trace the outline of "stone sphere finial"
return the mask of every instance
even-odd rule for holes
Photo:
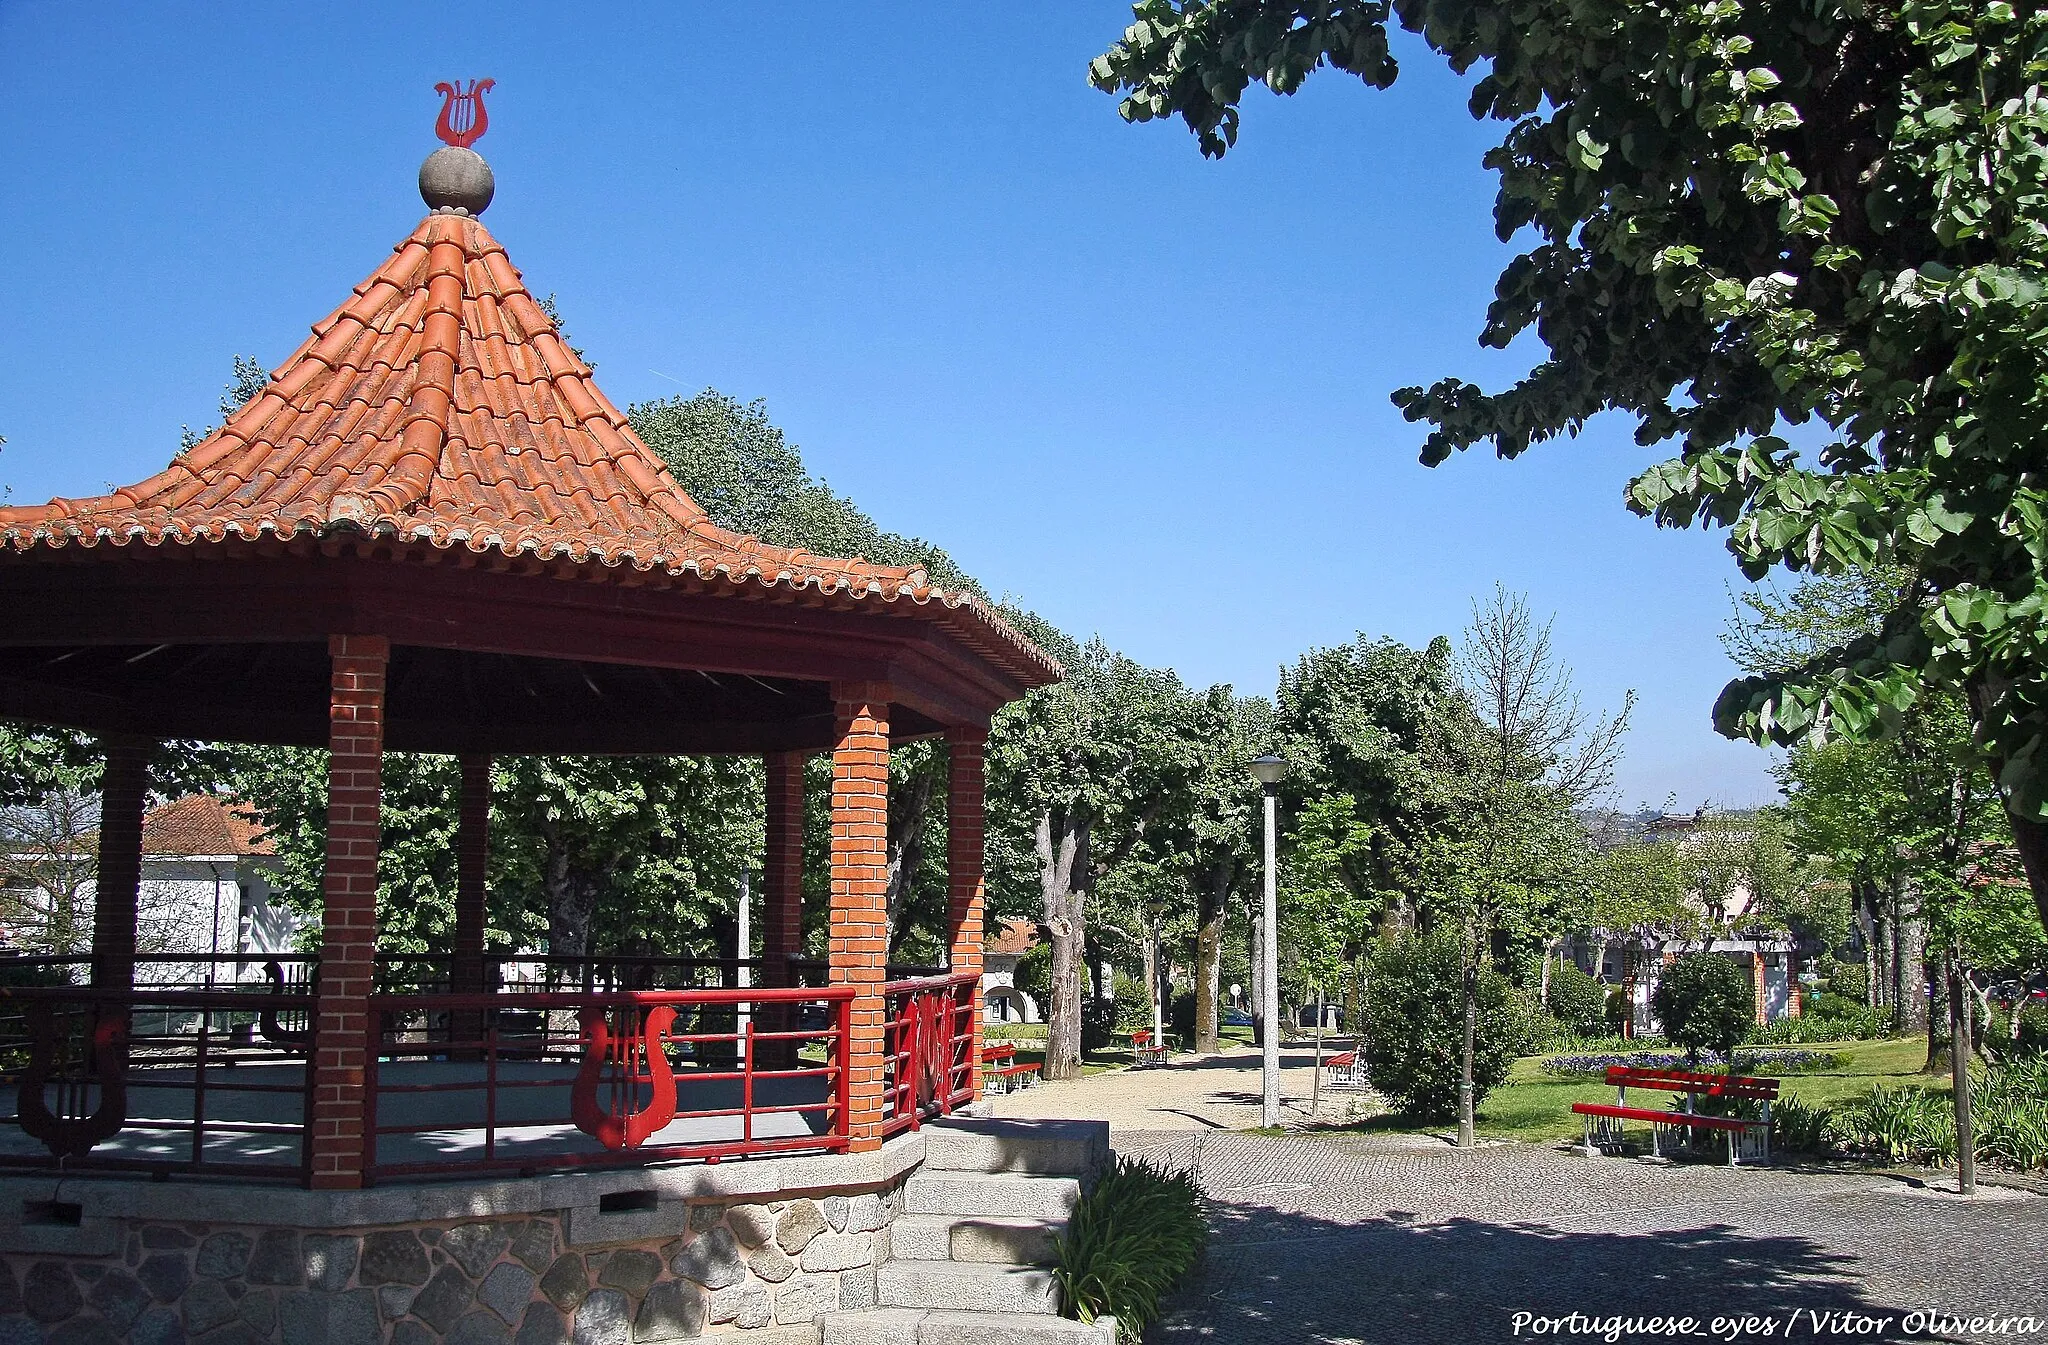
[[[486,161],[472,149],[444,145],[432,153],[423,163],[419,175],[419,188],[424,201],[432,210],[477,216],[493,201],[494,177]]]

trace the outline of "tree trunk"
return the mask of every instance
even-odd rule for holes
[[[1926,985],[1931,992],[1924,1006],[1926,1016],[1927,1052],[1921,1072],[1931,1074],[1946,1072],[1951,1068],[1952,1040],[1950,1033],[1951,1013],[1948,990],[1948,958],[1940,953],[1931,953],[1926,960]]]
[[[1952,1044],[1950,1064],[1958,1159],[1958,1190],[1965,1195],[1975,1194],[1974,1131],[1971,1062],[1973,1039],[1969,994],[1965,993],[1962,965],[1958,950],[1952,946],[1946,959],[1945,985]]]
[[[909,897],[922,866],[926,828],[934,792],[935,774],[921,770],[911,778],[908,788],[892,792],[887,849],[887,880],[885,898],[892,956],[906,930],[910,909]]]
[[[1041,873],[1042,913],[1051,948],[1051,982],[1047,1018],[1048,1027],[1047,1050],[1041,1073],[1048,1080],[1073,1078],[1079,1075],[1082,1043],[1082,965],[1085,943],[1083,898],[1074,881],[1077,874],[1085,871],[1088,823],[1084,814],[1059,808],[1041,813],[1034,833]]]
[[[1539,993],[1539,1005],[1548,1013],[1548,995],[1551,979],[1551,967],[1554,941],[1546,939],[1543,946]]]
[[[550,956],[587,959],[590,952],[590,928],[603,884],[597,877],[572,866],[566,851],[550,838],[547,848],[544,883],[548,904]]]
[[[1854,883],[1855,901],[1855,917],[1863,947],[1866,973],[1865,982],[1866,1007],[1873,1010],[1883,1010],[1883,989],[1880,983],[1877,907],[1877,898],[1874,885],[1860,878]]]
[[[2007,813],[2013,835],[2015,848],[2018,852],[2036,904],[2037,914],[2044,928],[2048,930],[2048,823],[2021,816],[2014,812],[2008,802]]]
[[[1917,891],[1910,880],[1899,879],[1894,887],[1892,970],[1895,1018],[1902,1033],[1912,1035],[1930,1030],[1926,929]]]
[[[1218,1001],[1220,989],[1220,967],[1227,894],[1235,866],[1234,860],[1226,857],[1218,860],[1211,871],[1209,885],[1198,894],[1198,920],[1195,951],[1195,1048],[1196,1052],[1213,1053],[1219,1049]]]
[[[1263,1045],[1265,1028],[1264,996],[1263,919],[1255,907],[1249,911],[1248,928],[1249,984],[1251,999],[1252,1037],[1254,1045]]]

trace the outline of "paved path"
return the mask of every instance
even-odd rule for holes
[[[1127,1070],[1037,1086],[991,1099],[993,1115],[1019,1117],[1079,1117],[1108,1120],[1113,1130],[1184,1131],[1249,1129],[1261,1125],[1261,1056],[1254,1048],[1242,1047],[1218,1055],[1177,1057],[1169,1066]],[[1291,1045],[1282,1051],[1283,1124],[1299,1124],[1309,1121],[1315,1071],[1313,1046]],[[1342,1123],[1355,1108],[1359,1115],[1369,1114],[1370,1106],[1359,1094],[1323,1092],[1318,1100],[1323,1123]]]
[[[1653,1165],[1517,1143],[1461,1152],[1430,1138],[1328,1134],[1279,1137],[1123,1129],[1116,1149],[1198,1169],[1217,1229],[1207,1260],[1148,1340],[1242,1343],[1348,1342],[1426,1345],[1518,1339],[1602,1340],[1602,1330],[1515,1333],[1515,1314],[1679,1314],[1700,1319],[1693,1339],[1715,1339],[1713,1317],[1753,1318],[1757,1340],[2048,1340],[2048,1280],[2041,1271],[2048,1238],[2048,1198],[1995,1190],[1971,1204],[1867,1172]],[[1927,1311],[2036,1318],[2002,1334],[1950,1329],[1918,1330],[1905,1313]],[[1621,1331],[1618,1341],[1681,1339],[1666,1332]],[[1819,1315],[1846,1311],[1889,1322],[1858,1323]]]

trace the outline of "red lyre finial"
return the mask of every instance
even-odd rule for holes
[[[482,95],[494,86],[494,79],[471,80],[467,92],[460,89],[460,81],[436,83],[435,91],[444,95],[444,102],[436,126],[436,134],[446,144],[459,148],[468,148],[486,132],[488,122]]]

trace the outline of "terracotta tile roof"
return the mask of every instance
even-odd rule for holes
[[[922,570],[815,556],[716,527],[610,402],[521,281],[503,248],[474,217],[439,212],[430,214],[274,374],[266,390],[155,477],[106,495],[0,509],[0,548],[223,542],[362,534],[478,553],[493,551],[720,581],[926,606],[1032,685],[1058,678],[1058,665],[972,594],[940,592]]]
[[[195,856],[200,855],[272,855],[276,851],[266,832],[247,807],[213,796],[192,794],[148,811],[143,824],[143,853],[151,855]]]
[[[1037,924],[1028,920],[1007,918],[1002,920],[1000,929],[985,940],[985,953],[997,955],[1021,956],[1038,945]]]

